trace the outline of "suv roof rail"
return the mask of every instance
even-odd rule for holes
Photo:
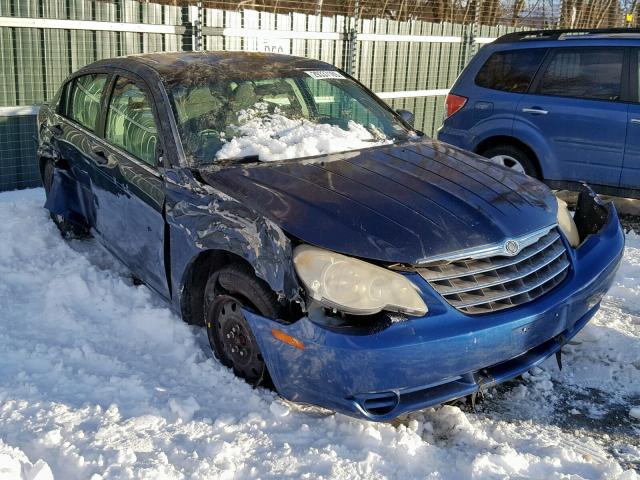
[[[520,41],[576,39],[582,37],[592,38],[601,36],[606,37],[619,36],[640,37],[640,28],[611,28],[607,29],[566,29],[544,30],[537,30],[513,32],[502,36],[496,39],[494,43],[508,43]]]

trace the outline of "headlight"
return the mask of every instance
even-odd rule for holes
[[[366,262],[329,251],[307,245],[295,247],[294,254],[294,263],[296,271],[311,297],[325,305],[347,313],[359,315],[372,314],[385,310],[400,312],[420,316],[427,313],[427,308],[420,296],[415,285],[402,275]]]
[[[558,204],[557,217],[558,226],[565,236],[572,247],[576,247],[580,244],[580,240],[578,230],[573,218],[568,210],[567,203],[563,200],[557,197],[556,198]]]

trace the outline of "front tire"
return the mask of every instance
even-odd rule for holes
[[[524,150],[515,146],[507,144],[492,146],[481,154],[493,163],[532,177],[540,179],[540,175],[534,159]]]
[[[250,268],[243,264],[235,263],[226,266],[210,275],[205,291],[205,310],[207,334],[210,345],[215,356],[224,365],[232,369],[235,374],[254,386],[261,385],[271,387],[272,383],[256,339],[242,312],[242,307],[247,307],[268,318],[278,318],[283,311],[275,295],[264,281],[258,279]]]

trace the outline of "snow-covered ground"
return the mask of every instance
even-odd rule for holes
[[[43,193],[39,189],[0,194],[0,479],[201,478],[342,478],[455,479],[484,478],[587,479],[604,478],[637,479],[640,462],[640,419],[631,416],[640,405],[640,236],[629,234],[624,262],[614,286],[597,316],[566,350],[562,373],[552,360],[519,380],[492,391],[474,414],[464,405],[428,409],[391,424],[376,424],[285,402],[269,391],[252,389],[211,358],[202,329],[187,326],[144,286],[134,286],[125,270],[92,241],[63,241],[42,207]]]

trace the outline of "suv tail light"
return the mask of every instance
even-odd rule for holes
[[[463,108],[467,101],[468,98],[450,93],[447,94],[445,103],[446,109],[445,116],[445,120],[453,115]]]

